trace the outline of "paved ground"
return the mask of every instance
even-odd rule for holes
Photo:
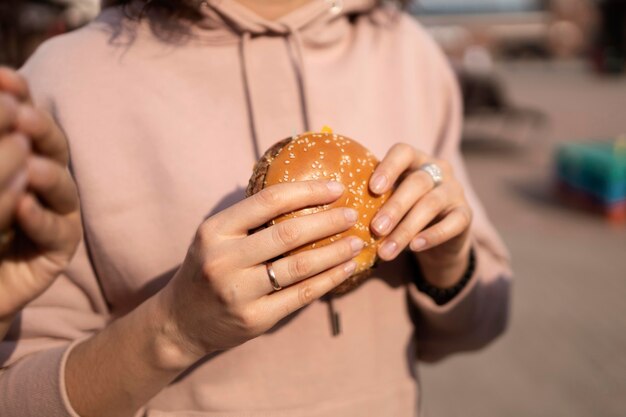
[[[478,191],[513,254],[516,277],[510,327],[505,336],[481,352],[453,357],[437,365],[422,366],[421,372],[425,395],[424,409],[428,417],[532,417],[536,416],[599,417],[626,416],[626,226],[620,228],[610,227],[600,219],[558,206],[550,197],[549,186],[551,153],[556,142],[594,137],[610,137],[626,131],[626,78],[602,79],[588,73],[581,63],[537,64],[501,65],[500,72],[516,102],[541,109],[550,116],[552,127],[527,150],[470,150],[466,152],[469,170]]]

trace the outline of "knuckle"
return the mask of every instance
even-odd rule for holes
[[[297,255],[295,259],[290,262],[289,267],[289,275],[295,278],[307,276],[312,272],[312,266],[310,262],[306,257],[302,255]]]
[[[299,288],[298,293],[298,300],[300,304],[304,306],[309,304],[314,301],[315,298],[313,288],[309,285],[304,285]]]
[[[280,204],[281,199],[280,196],[280,192],[274,187],[268,187],[255,194],[254,198],[257,203],[264,207],[272,209],[276,208],[276,206]]]
[[[467,196],[465,188],[459,183],[457,183],[458,189],[458,198],[465,204],[467,204]]]
[[[465,225],[468,225],[472,223],[473,219],[473,211],[468,207],[464,207],[459,210],[459,213]]]
[[[410,145],[404,142],[397,142],[399,143],[395,143],[392,148],[394,151],[403,152],[409,151],[413,152],[413,147]]]
[[[307,181],[302,183],[302,185],[307,195],[317,195],[322,194],[328,191],[328,189],[318,181]]]
[[[444,199],[440,193],[432,192],[423,202],[424,207],[428,212],[433,213],[439,212],[443,206]]]
[[[452,167],[451,168],[451,164],[446,160],[441,159],[437,159],[436,162],[437,165],[442,169],[447,172],[450,172]]]
[[[385,205],[384,210],[381,210],[382,213],[390,217],[393,224],[397,219],[398,219],[403,208],[399,201],[395,199],[390,199]]]
[[[214,229],[214,225],[212,219],[209,219],[201,224],[197,230],[194,239],[194,245],[201,249],[206,249],[210,247],[212,242],[212,239],[215,234]]]
[[[441,226],[433,226],[429,233],[429,241],[430,241],[434,244],[442,242],[445,240],[446,233],[443,227]]]
[[[43,187],[48,191],[55,190],[61,187],[62,183],[62,178],[60,169],[53,165],[52,164],[48,170],[46,178]]]
[[[234,286],[230,285],[225,285],[215,289],[215,295],[217,300],[221,305],[226,307],[236,305],[238,298],[238,291]]]
[[[330,216],[325,216],[329,224],[332,228],[342,228],[349,223],[344,213],[344,209],[339,209],[337,210],[333,210]]]
[[[399,226],[394,232],[394,239],[397,243],[398,241],[399,246],[403,246],[412,239],[415,234],[408,227],[404,226]]]
[[[328,280],[329,278],[331,288],[334,288],[343,282],[345,273],[342,269],[336,269],[333,273],[329,274]]]
[[[280,315],[282,318],[286,317],[292,313],[292,309],[287,303],[280,305],[279,310],[280,308]]]
[[[300,236],[301,231],[298,225],[291,221],[286,221],[274,226],[273,231],[273,237],[276,243],[282,246],[290,246],[297,242]]]
[[[446,184],[446,188],[450,190],[451,195],[455,198],[462,198],[464,194],[464,191],[462,185],[455,181],[450,181]]]
[[[208,251],[204,256],[202,264],[202,270],[204,274],[205,279],[211,281],[220,276],[224,270],[224,258],[215,253],[215,251]]]
[[[238,327],[242,331],[246,334],[252,336],[262,333],[262,329],[261,322],[259,315],[255,308],[248,306],[244,307],[237,310],[233,313]]]
[[[353,250],[351,244],[351,239],[344,239],[344,240],[337,254],[342,260],[351,258],[353,254]]]
[[[326,278],[328,280],[329,288],[335,288],[335,287],[343,282],[345,273],[344,273],[342,269],[339,269],[335,268],[334,270],[330,271]]]

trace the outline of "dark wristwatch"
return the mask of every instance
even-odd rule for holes
[[[428,295],[438,305],[443,305],[451,300],[463,290],[475,272],[476,266],[476,259],[473,247],[469,250],[469,260],[467,268],[461,279],[453,286],[445,289],[434,286],[427,282],[422,272],[418,262],[417,264],[417,273],[414,281],[419,291]]]

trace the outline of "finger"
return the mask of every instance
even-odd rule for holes
[[[347,230],[355,224],[358,219],[358,213],[352,208],[337,208],[283,221],[272,226],[264,229],[245,238],[239,246],[241,253],[240,258],[244,266],[252,266],[277,257],[313,241],[329,237]]]
[[[25,166],[30,147],[28,140],[24,135],[17,133],[13,133],[0,138],[0,191],[21,171],[25,171],[26,166]]]
[[[279,260],[273,263],[273,269],[279,284],[283,287],[288,287],[307,278],[314,276],[334,267],[346,262],[358,255],[364,246],[364,242],[360,239],[356,237],[349,237],[333,243],[324,247],[305,251]],[[270,281],[267,277],[267,271],[265,265],[257,266],[259,279],[254,281],[257,283],[251,295],[255,300],[274,291],[273,287]]]
[[[0,232],[6,231],[11,225],[13,216],[16,209],[17,203],[26,186],[28,178],[26,172],[27,171],[21,171],[7,185],[0,194]]]
[[[0,92],[0,132],[4,132],[12,130],[15,126],[16,122],[18,107],[18,103],[14,97],[8,94]]]
[[[218,213],[209,220],[209,228],[216,232],[225,235],[239,236],[247,234],[251,230],[263,225],[282,214],[306,207],[327,204],[337,200],[344,190],[344,186],[338,182],[330,181],[304,181],[298,182],[277,184],[264,189],[250,197]]]
[[[380,236],[384,236],[394,229],[415,203],[428,192],[433,189],[434,183],[428,174],[422,171],[418,170],[413,172],[404,179],[385,204],[381,207],[371,223],[371,227],[376,234]]]
[[[342,283],[353,274],[356,268],[356,262],[350,261],[318,275],[266,296],[260,300],[265,311],[270,319],[275,323],[303,307],[318,299]]]
[[[67,216],[62,216],[44,208],[32,194],[25,194],[18,203],[18,207],[16,213],[16,219],[21,229],[28,238],[38,246],[49,249],[56,250],[64,249],[68,242],[74,242],[76,238],[75,234],[78,229],[71,224],[71,219]]]
[[[383,242],[378,251],[379,256],[384,260],[392,260],[403,250],[416,235],[452,204],[449,187],[442,185],[427,194],[417,202],[405,217],[400,223]]]
[[[412,146],[402,143],[394,145],[376,168],[370,180],[369,185],[371,191],[376,194],[382,194],[391,189],[393,185],[404,172],[409,169],[416,169],[428,159],[427,155],[416,150]]]
[[[30,137],[34,148],[38,153],[51,158],[63,165],[67,165],[69,161],[69,155],[67,142],[65,136],[51,116],[46,112],[28,105],[23,105],[19,107],[17,117],[17,129]]]
[[[29,188],[55,212],[62,215],[75,211],[78,207],[78,198],[75,184],[67,169],[50,159],[37,156],[31,156],[28,161],[29,184]]]
[[[456,208],[450,212],[440,221],[423,231],[411,241],[410,248],[416,252],[427,250],[440,245],[464,233],[469,229],[472,219],[471,210],[466,206],[462,206]]]
[[[30,94],[27,82],[21,75],[11,68],[5,67],[0,67],[0,89],[13,95],[21,101],[30,102],[31,100]]]

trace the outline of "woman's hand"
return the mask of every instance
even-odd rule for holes
[[[30,143],[26,137],[14,130],[17,122],[18,102],[13,96],[0,91],[0,232],[6,241],[12,233],[10,229],[18,203],[26,187],[27,177],[26,161],[30,151]],[[4,246],[2,240],[0,236],[0,246]]]
[[[207,353],[236,346],[267,331],[280,320],[332,290],[352,274],[356,265],[352,258],[359,254],[364,243],[356,237],[343,239],[327,246],[278,259],[272,264],[277,280],[283,289],[275,292],[269,280],[265,263],[307,243],[345,231],[357,222],[357,212],[351,209],[338,208],[288,220],[248,235],[248,231],[256,229],[281,214],[306,207],[330,203],[341,195],[344,186],[336,182],[310,181],[271,186],[208,219],[201,226],[182,266],[170,283],[159,295],[172,320],[170,339],[192,357],[199,358]]]
[[[460,279],[467,267],[470,249],[469,230],[472,219],[472,211],[467,202],[462,185],[458,182],[450,165],[445,161],[434,159],[406,144],[401,143],[393,146],[376,169],[370,180],[370,189],[373,193],[382,194],[395,185],[396,190],[374,218],[371,225],[373,232],[385,238],[379,249],[379,256],[384,260],[392,260],[408,246],[417,255],[424,277],[430,283],[441,288],[451,287]],[[443,171],[443,182],[437,186],[431,176],[419,168],[427,163],[434,163]]]
[[[5,167],[4,158],[11,161],[11,165],[18,166],[18,180],[14,179],[9,193],[13,202],[12,216],[19,230],[7,251],[0,256],[0,321],[6,324],[17,311],[44,291],[68,264],[82,235],[78,198],[75,185],[67,169],[69,156],[64,135],[48,114],[33,107],[26,83],[15,71],[0,67],[0,95],[13,97],[4,101],[5,107],[0,112],[12,117],[11,122],[4,125],[4,136],[0,141],[0,157],[3,172]],[[19,163],[7,153],[11,143]],[[3,226],[8,228],[10,220],[4,220]],[[3,195],[7,188],[3,185]]]

